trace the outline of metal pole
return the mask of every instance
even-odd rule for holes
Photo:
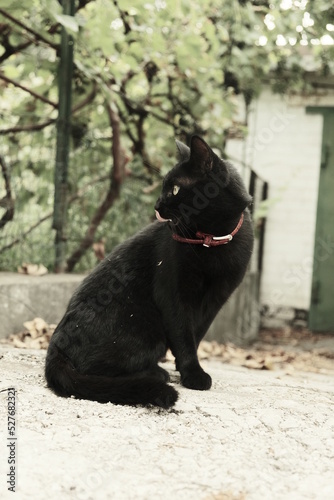
[[[71,118],[71,97],[72,81],[73,59],[73,39],[62,26],[60,59],[58,73],[59,106],[57,124],[57,133],[56,156],[54,182],[55,186],[54,203],[53,228],[56,230],[55,243],[55,273],[64,272],[66,269],[66,238],[67,207],[68,175],[69,145]],[[74,16],[74,0],[62,0],[63,10],[63,14]]]

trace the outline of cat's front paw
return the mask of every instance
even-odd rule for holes
[[[185,376],[181,376],[181,381],[182,385],[190,389],[197,390],[207,390],[211,388],[212,382],[210,375],[205,372],[200,368],[199,370],[189,372]]]

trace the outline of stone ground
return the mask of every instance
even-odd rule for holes
[[[296,372],[288,373],[283,370],[253,370],[216,361],[202,361],[202,365],[213,377],[213,388],[208,392],[190,391],[180,386],[178,376],[171,363],[165,364],[170,371],[173,383],[179,392],[179,400],[173,410],[167,411],[137,407],[133,408],[56,397],[46,388],[43,376],[44,351],[1,346],[0,351],[0,437],[0,499],[13,498],[13,494],[7,491],[6,475],[9,470],[7,440],[7,388],[15,386],[17,393],[17,484],[16,499],[93,499],[140,500],[162,499],[193,500],[305,500],[309,499],[330,500],[334,498],[334,374]]]

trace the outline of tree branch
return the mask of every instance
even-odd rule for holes
[[[83,8],[89,3],[95,0],[79,0],[79,3],[77,8],[76,11],[77,12],[81,9]]]
[[[0,63],[1,63],[7,59],[14,54],[15,54],[23,50],[29,46],[31,45],[32,41],[28,40],[30,41],[28,41],[16,46],[12,46],[8,44],[6,46],[3,44],[5,47],[5,51],[0,57]]]
[[[0,12],[3,16],[22,28],[26,31],[32,34],[36,39],[45,43],[50,46],[56,50],[58,49],[58,45],[55,44],[46,38],[42,35],[38,33],[14,17],[4,10],[0,8]]]
[[[10,221],[14,218],[14,200],[12,196],[10,178],[9,170],[5,161],[4,157],[0,154],[0,162],[2,173],[4,180],[5,184],[6,196],[0,200],[0,206],[6,209],[6,211],[0,220],[0,230]]]
[[[20,236],[12,241],[8,244],[0,248],[0,254],[5,251],[8,250],[20,242],[40,225],[44,222],[49,219],[53,216],[53,211],[47,214],[40,219],[28,229],[24,232],[20,234]],[[103,182],[109,179],[111,177],[108,175],[104,175],[92,180],[87,184],[82,187],[79,191],[75,193],[69,198],[68,203],[69,205],[78,199],[80,199],[91,186],[96,184],[100,182]]]
[[[45,122],[36,124],[25,125],[14,127],[13,127],[6,129],[0,129],[0,135],[4,135],[12,133],[21,132],[38,131],[52,124],[57,120],[55,119],[50,119]]]
[[[127,35],[130,31],[131,33],[131,27],[127,19],[126,18],[126,13],[119,7],[118,2],[117,0],[113,0],[113,2],[115,6],[118,10],[120,16],[122,20],[124,27],[124,34]]]
[[[101,182],[107,181],[110,177],[110,175],[106,175],[93,179],[88,183],[84,185],[81,189],[68,198],[68,202],[69,206],[71,204],[78,199],[82,198],[86,191],[92,187],[92,186]]]
[[[94,99],[97,93],[97,84],[95,80],[94,82],[92,91],[80,102],[75,106],[72,108],[72,112],[73,114],[77,112],[88,104],[90,104]]]
[[[53,213],[54,212],[50,212],[38,221],[27,230],[23,233],[21,233],[19,237],[14,240],[10,243],[0,248],[0,254],[5,251],[11,248],[22,241],[27,236],[35,229],[41,224],[47,220],[48,219],[52,217]]]
[[[113,165],[111,173],[111,187],[119,187],[123,180],[125,163],[124,153],[121,147],[121,139],[120,122],[119,117],[115,110],[108,103],[107,109],[109,120],[110,125],[112,130],[112,141],[111,150],[113,161]]]
[[[57,103],[55,103],[49,100],[43,96],[31,90],[17,82],[11,79],[0,73],[0,79],[1,79],[19,88],[28,93],[37,99],[40,100],[45,103],[50,105],[55,108],[59,107],[58,106]]]
[[[87,229],[86,233],[78,247],[67,260],[67,271],[71,272],[84,254],[93,243],[95,234],[101,222],[120,194],[120,190],[124,175],[124,170],[127,160],[124,155],[121,145],[120,136],[120,122],[119,117],[112,107],[109,103],[107,106],[107,111],[111,128],[113,133],[111,151],[113,162],[109,177],[110,181],[109,188],[104,199],[94,214]]]
[[[53,118],[41,123],[25,125],[13,127],[6,129],[0,129],[0,135],[5,135],[7,134],[21,132],[38,131],[56,122],[56,118]],[[97,91],[97,86],[94,82],[94,86],[90,94],[89,94],[80,102],[72,108],[72,114],[76,113],[87,105],[92,102],[96,95]],[[0,77],[1,79],[1,74]]]

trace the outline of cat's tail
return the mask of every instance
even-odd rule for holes
[[[57,348],[55,344],[51,344],[49,348],[46,360],[45,375],[47,381],[48,387],[54,391],[57,395],[65,397],[75,396],[76,398],[90,400],[105,403],[109,402],[122,405],[133,405],[140,404],[145,406],[150,404],[164,408],[168,408],[174,405],[178,397],[177,391],[172,387],[156,376],[152,375],[138,374],[119,377],[110,377],[95,375],[89,375],[81,374],[75,370],[66,356]]]

